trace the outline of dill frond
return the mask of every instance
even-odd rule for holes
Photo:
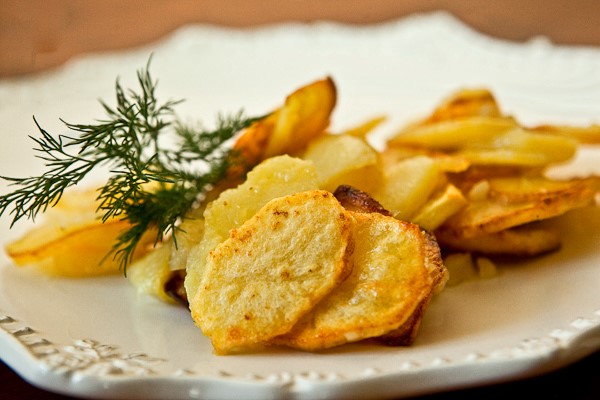
[[[0,216],[9,210],[12,217],[11,227],[22,218],[32,219],[57,203],[67,188],[77,185],[92,171],[100,167],[109,169],[110,175],[105,185],[98,189],[99,210],[104,221],[114,218],[125,219],[130,223],[130,228],[118,237],[111,254],[119,261],[124,273],[142,236],[151,229],[157,231],[156,242],[161,242],[169,233],[174,236],[177,223],[208,188],[223,179],[233,158],[227,144],[238,132],[260,118],[245,118],[241,112],[230,117],[219,117],[217,127],[210,132],[182,124],[173,109],[181,101],[168,101],[160,104],[156,97],[156,82],[150,77],[149,64],[137,73],[139,91],[126,90],[116,81],[116,107],[101,102],[107,118],[92,124],[74,124],[62,121],[71,134],[54,136],[42,128],[34,117],[34,121],[40,133],[39,137],[30,136],[35,143],[35,156],[43,161],[46,171],[38,176],[24,178],[0,177],[17,189],[0,197]],[[174,138],[175,145],[165,146],[165,137]]]

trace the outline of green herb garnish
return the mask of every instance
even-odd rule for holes
[[[91,171],[101,167],[110,170],[110,176],[105,185],[99,189],[99,208],[103,221],[115,218],[129,220],[131,227],[119,236],[112,250],[113,256],[119,261],[124,273],[142,236],[152,228],[157,231],[156,242],[162,241],[167,234],[171,233],[174,241],[177,223],[205,191],[224,177],[233,158],[227,143],[241,130],[260,118],[244,118],[241,112],[230,117],[219,117],[216,130],[206,131],[181,123],[176,116],[173,107],[181,101],[169,101],[160,105],[155,96],[156,82],[151,80],[148,65],[137,74],[141,91],[125,90],[116,82],[116,107],[112,108],[101,102],[108,118],[91,125],[72,124],[61,120],[74,135],[51,135],[34,120],[42,137],[31,137],[38,146],[33,149],[48,169],[42,175],[24,178],[0,177],[16,188],[13,192],[0,196],[0,216],[11,208],[12,219],[11,227],[22,218],[32,219],[57,203],[66,189],[80,183]]]

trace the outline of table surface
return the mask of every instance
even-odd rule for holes
[[[59,66],[71,57],[87,52],[131,47],[157,39],[184,24],[198,22],[240,27],[287,21],[335,20],[358,24],[373,23],[397,18],[409,14],[443,9],[449,11],[479,31],[500,38],[519,41],[542,35],[559,44],[600,46],[600,0],[576,0],[567,2],[560,0],[535,1],[531,0],[463,1],[397,0],[327,0],[304,0],[299,8],[300,0],[155,0],[151,1],[125,0],[106,0],[81,2],[76,0],[1,0],[0,5],[0,78],[31,74]],[[596,376],[600,368],[600,351],[574,364],[541,376],[507,383],[423,396],[428,400],[455,399],[501,399],[526,393],[535,393],[538,398],[600,399],[600,384]],[[66,399],[70,398],[39,390],[22,379],[3,363],[0,363],[0,387],[3,398],[18,399]]]

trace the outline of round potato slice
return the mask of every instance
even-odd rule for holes
[[[395,339],[388,342],[407,344],[404,340],[412,338],[432,295],[443,278],[445,273],[437,245],[419,226],[377,213],[352,213],[355,220],[354,238],[356,247],[352,257],[353,267],[352,274],[326,297],[287,334],[274,339],[275,343],[310,351],[320,350],[347,343],[394,333]],[[394,331],[402,327],[402,334]],[[435,257],[437,266],[431,265]]]
[[[211,340],[216,354],[227,354],[259,347],[274,337],[288,332],[298,320],[344,279],[350,272],[349,258],[353,247],[351,235],[352,218],[329,191],[312,190],[274,199],[269,202],[249,220],[237,229],[232,230],[229,238],[219,245],[209,254],[203,276],[190,304],[193,320]]]

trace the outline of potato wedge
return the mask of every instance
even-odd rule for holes
[[[228,238],[209,254],[204,272],[197,292],[191,300],[190,307],[193,319],[203,332],[210,338],[217,354],[227,354],[254,349],[291,330],[298,320],[347,277],[352,267],[349,261],[353,248],[352,235],[352,216],[344,209],[330,192],[319,190],[311,190],[273,199],[261,208],[254,216],[240,227],[232,230]]]
[[[499,135],[487,143],[474,143],[464,147],[457,154],[465,158],[473,165],[487,165],[531,167],[539,167],[567,161],[573,158],[577,149],[577,142],[571,138],[552,135],[544,135],[520,128],[516,128]]]
[[[433,231],[442,224],[450,217],[466,206],[468,202],[460,190],[451,184],[446,184],[442,190],[432,196],[417,212],[415,216],[411,218],[411,222],[416,224],[429,231]]]
[[[594,124],[587,126],[579,126],[557,125],[541,125],[530,128],[535,132],[545,134],[559,135],[568,137],[574,139],[583,144],[600,144],[600,125],[596,124]]]
[[[429,198],[436,188],[442,176],[437,163],[432,158],[424,156],[416,156],[402,161],[390,167],[385,171],[384,181],[382,185],[372,192],[372,196],[379,202],[397,218],[403,220],[410,220],[415,214]]]
[[[330,122],[330,118],[337,101],[337,90],[332,79],[328,77],[300,88],[287,97],[283,106],[276,112],[277,119],[265,147],[262,159],[282,154],[296,155],[305,148],[310,141],[324,133]]]
[[[362,139],[342,134],[326,135],[312,141],[302,156],[302,159],[311,161],[315,166],[319,179],[319,187],[332,192],[340,185],[344,184],[353,186],[368,192],[373,191],[381,179],[380,174],[378,153]]]

